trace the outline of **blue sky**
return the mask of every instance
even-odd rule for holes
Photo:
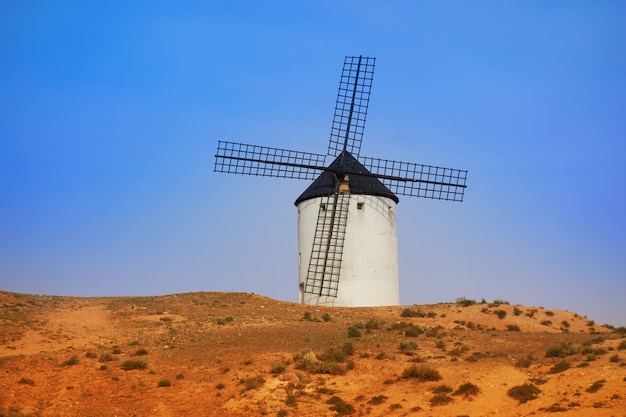
[[[462,204],[404,197],[398,205],[401,304],[434,303],[464,297],[570,310],[603,324],[626,325],[626,70],[626,4],[616,1],[512,1],[508,2],[406,1],[128,2],[6,1],[0,8],[0,290],[78,296],[151,295],[197,291],[231,291],[252,292],[287,301],[297,301],[297,228],[294,201],[308,184],[302,181],[213,174],[213,157],[218,140],[228,140],[325,154],[344,55],[364,55],[378,58],[361,155],[469,170],[466,198]]]

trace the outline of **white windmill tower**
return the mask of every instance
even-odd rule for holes
[[[396,194],[462,202],[466,183],[467,171],[359,156],[373,76],[375,59],[359,56],[345,58],[339,89],[328,152],[334,159],[329,165],[325,165],[325,155],[230,142],[219,141],[215,164],[215,172],[315,180],[295,201],[298,210],[299,284],[300,302],[306,304],[336,306],[379,306],[399,304],[398,259],[397,251],[396,206],[399,200]]]

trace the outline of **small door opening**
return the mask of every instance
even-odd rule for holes
[[[362,210],[364,205],[364,202],[357,202],[357,208],[358,210]]]

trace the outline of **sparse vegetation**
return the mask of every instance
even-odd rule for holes
[[[570,343],[563,343],[560,345],[551,347],[546,350],[546,357],[551,357],[564,358],[568,356],[573,355],[579,352],[579,351],[575,346]]]
[[[533,384],[525,383],[525,384],[513,387],[507,391],[507,394],[521,403],[525,403],[532,400],[536,399],[541,392],[542,391]]]
[[[479,387],[473,384],[473,383],[468,382],[463,384],[451,395],[455,395],[467,397],[478,395],[480,391]]]
[[[468,299],[464,297],[460,297],[456,299],[456,304],[460,305],[464,307],[468,307],[477,304],[477,302],[476,301],[472,299]]]
[[[426,316],[427,315],[420,310],[418,310],[409,308],[405,308],[401,313],[400,316],[403,317],[419,317],[421,318]]]
[[[352,338],[359,338],[362,336],[361,332],[357,326],[353,325],[348,328],[348,336]]]
[[[130,370],[142,370],[147,368],[147,364],[145,361],[141,360],[127,360],[123,362],[122,361],[121,368],[127,371]]]
[[[571,366],[570,362],[564,360],[557,363],[553,366],[552,366],[548,372],[548,373],[553,374],[562,372],[570,368]]]
[[[255,376],[257,377],[253,377],[247,378],[242,381],[244,385],[244,387],[243,391],[251,391],[249,390],[260,388],[265,383],[265,379],[264,378],[260,376]]]
[[[499,319],[503,319],[505,318],[507,314],[506,310],[498,309],[500,310],[495,310],[494,313]]]
[[[516,362],[516,366],[520,368],[526,368],[530,367],[534,359],[532,355],[528,355],[526,358],[522,358],[520,359]]]
[[[428,381],[437,381],[441,379],[441,375],[437,370],[424,365],[419,366],[415,365],[412,365],[406,368],[405,368],[402,374],[402,379],[408,379],[413,378],[423,382]]]
[[[585,391],[589,393],[594,393],[598,391],[603,387],[605,382],[606,382],[603,378],[602,380],[598,380],[594,382],[591,386],[586,389]]]
[[[35,385],[35,381],[31,379],[22,377],[18,382],[20,384],[30,385],[33,386]]]
[[[218,318],[214,321],[219,325],[223,325],[234,322],[234,318],[229,316],[229,317],[222,318]]]
[[[384,403],[388,398],[387,396],[383,395],[379,395],[371,398],[368,402],[368,404],[377,405]]]
[[[79,362],[78,356],[75,355],[63,362],[63,366],[70,366],[78,364]]]
[[[544,409],[543,410],[547,412],[563,412],[569,410],[565,407],[564,407],[557,403],[554,404]]]
[[[327,402],[327,404],[331,404],[330,410],[336,412],[338,416],[347,415],[353,414],[356,410],[352,405],[347,403],[339,397],[333,395]]]
[[[430,403],[431,406],[440,406],[445,405],[453,401],[453,398],[446,394],[437,394],[431,398]]]
[[[449,303],[434,305],[346,310],[294,305],[253,294],[182,294],[161,298],[145,297],[139,306],[131,310],[129,300],[64,298],[60,309],[34,308],[38,322],[43,322],[50,311],[50,324],[41,326],[36,338],[28,338],[29,327],[20,328],[23,334],[19,337],[3,320],[4,311],[12,311],[0,296],[0,346],[6,353],[0,360],[0,383],[11,396],[0,407],[0,417],[35,415],[45,403],[48,385],[54,381],[65,398],[78,402],[74,410],[81,415],[115,414],[111,402],[100,402],[98,410],[93,400],[101,392],[118,392],[127,408],[127,414],[141,414],[140,406],[165,398],[179,408],[184,397],[186,409],[206,409],[249,415],[285,416],[308,415],[396,416],[445,415],[453,417],[486,415],[496,407],[503,411],[517,409],[518,402],[529,401],[516,412],[528,415],[593,414],[592,403],[604,408],[594,413],[612,415],[623,407],[626,363],[626,339],[616,329],[597,325],[595,334],[585,324],[588,318],[559,310],[550,318],[541,307],[532,319],[524,314],[532,307],[500,305],[498,301],[471,306]],[[499,371],[504,366],[512,377],[484,378]],[[72,368],[61,364],[75,354],[81,362]],[[219,327],[216,318],[233,316],[232,323]],[[362,338],[349,338],[346,330],[353,325]],[[147,367],[131,365],[126,360],[147,360]],[[169,324],[158,320],[162,313],[175,319]],[[347,401],[325,404],[334,395]],[[549,328],[539,325],[546,318],[554,322]],[[499,321],[498,310],[509,313]],[[201,391],[207,395],[182,395]],[[12,415],[5,407],[17,407]],[[521,329],[523,334],[509,333]]]
[[[408,355],[413,355],[415,350],[418,348],[417,344],[411,341],[407,342],[401,342],[399,346],[400,351],[405,354]]]

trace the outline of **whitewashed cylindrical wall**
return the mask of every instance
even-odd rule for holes
[[[315,305],[356,307],[363,306],[376,306],[399,305],[398,259],[396,219],[396,202],[389,198],[370,195],[353,194],[350,196],[349,211],[337,297],[331,297],[308,294],[303,292],[307,275],[318,214],[322,198],[320,197],[303,201],[297,206],[298,214],[299,287],[301,303]]]

